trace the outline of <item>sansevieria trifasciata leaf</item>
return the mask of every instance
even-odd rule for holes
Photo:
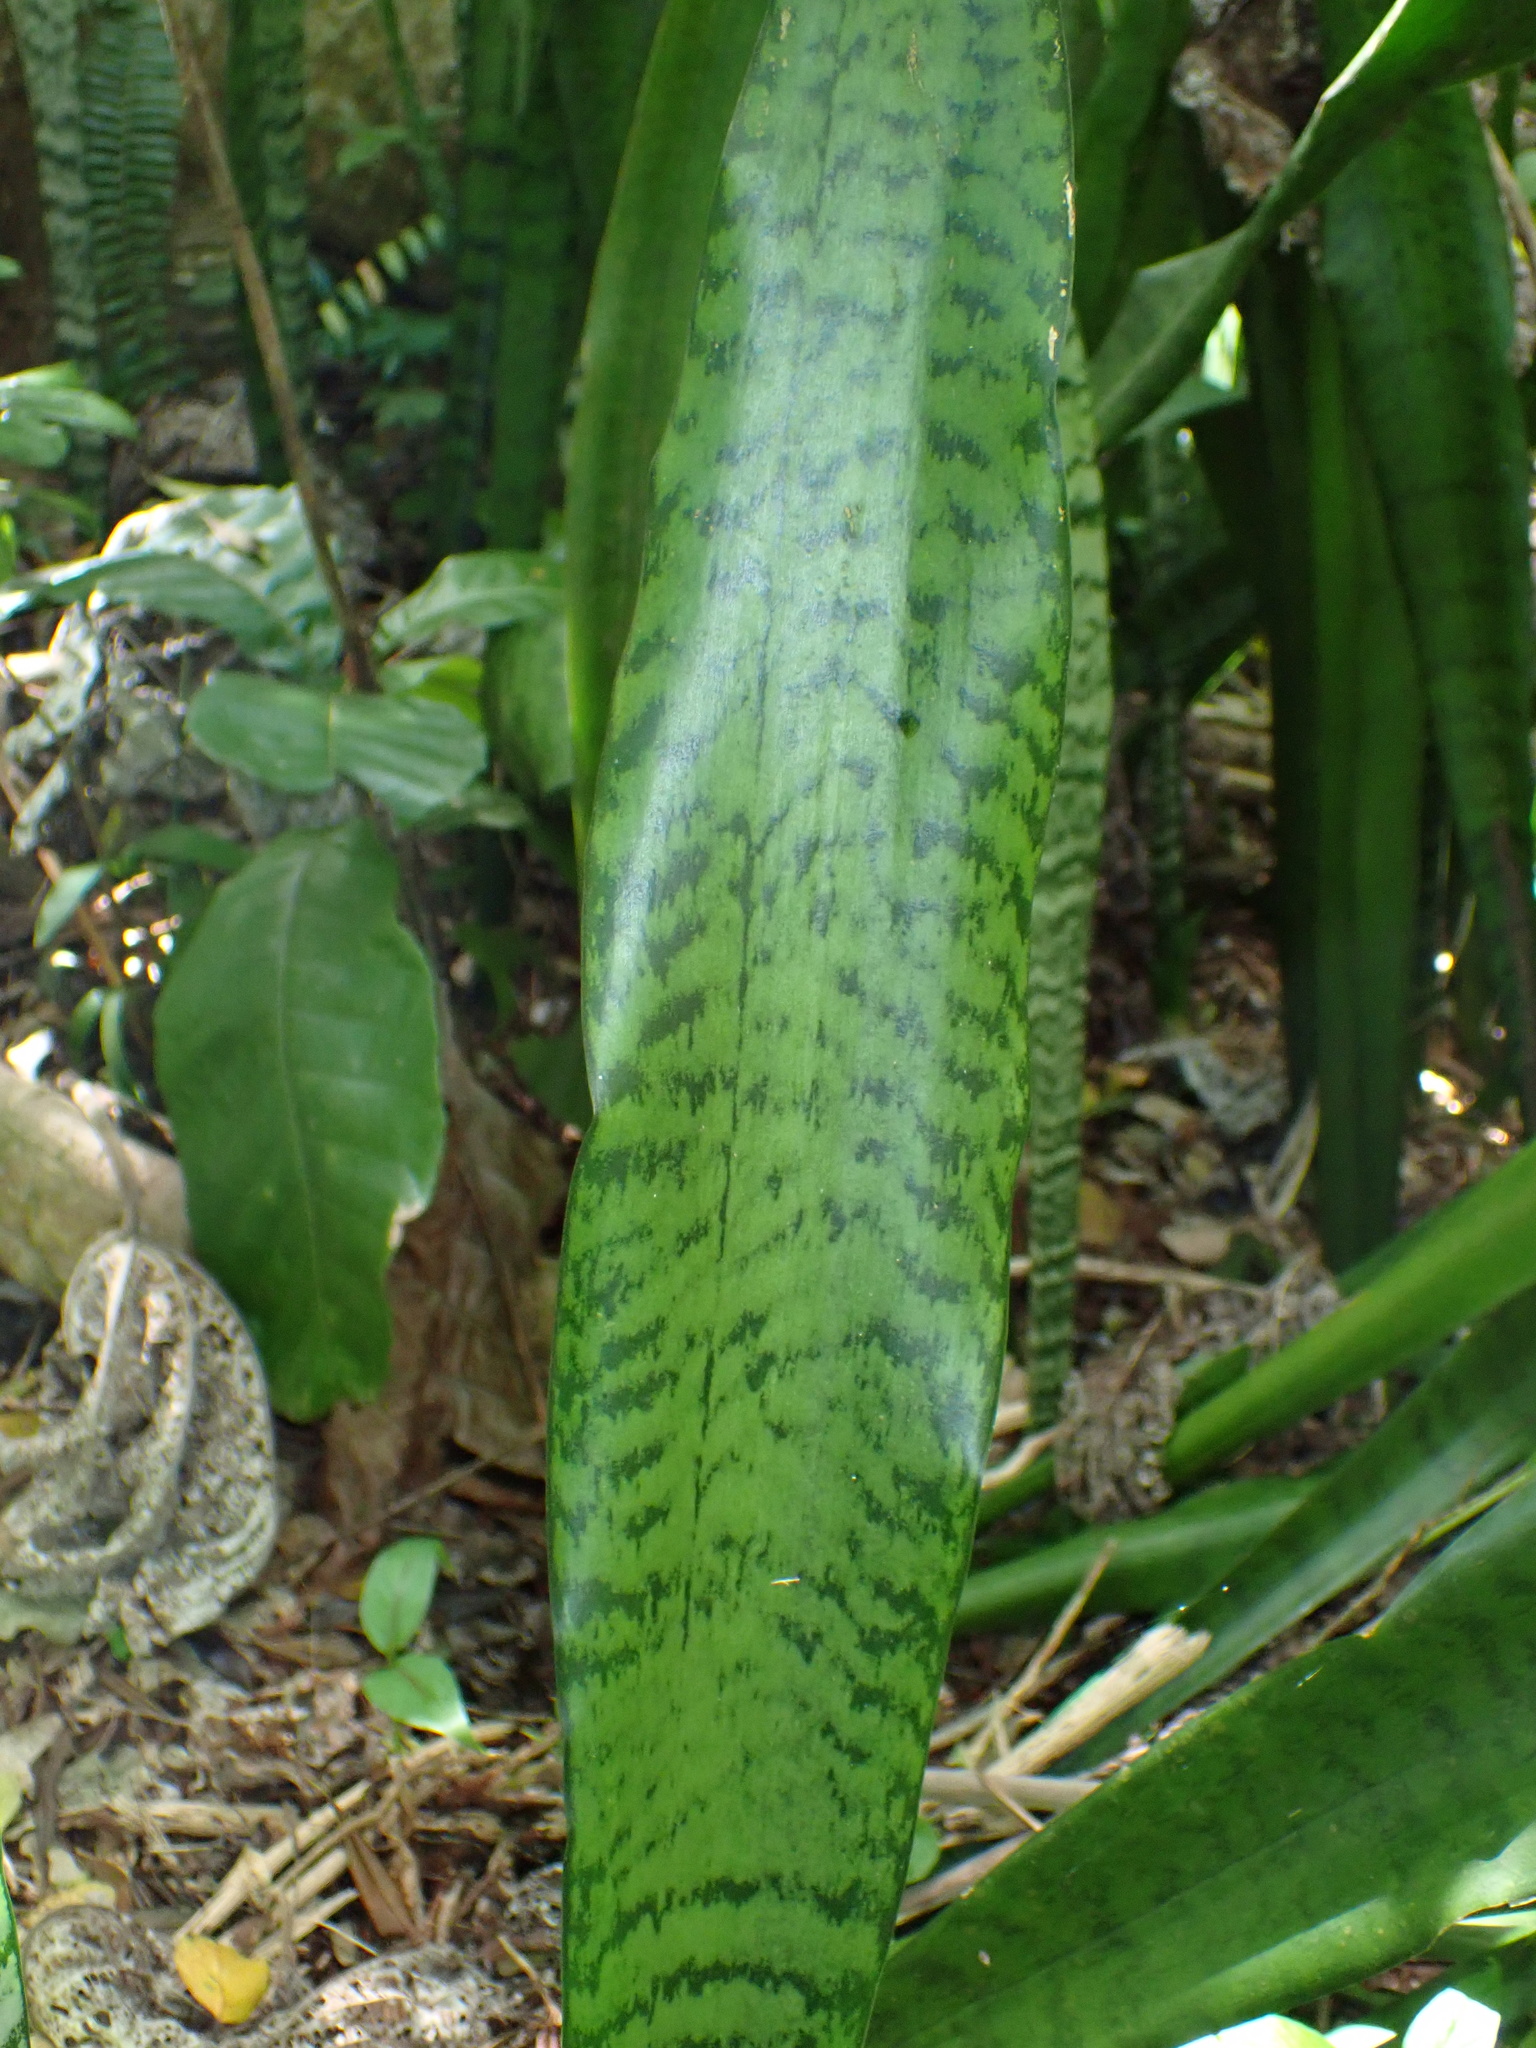
[[[927,0],[812,0],[771,13],[729,137],[682,385],[657,461],[647,565],[597,788],[586,866],[586,1025],[595,1110],[569,1208],[551,1425],[554,1598],[567,1765],[565,2038],[571,2048],[659,2048],[686,2043],[858,2048],[904,1876],[936,1688],[968,1547],[1002,1351],[1009,1216],[1022,1132],[1025,950],[1031,888],[1057,743],[1065,636],[1065,522],[1051,408],[1068,261],[1066,104],[1055,7],[1032,0],[997,10]]]

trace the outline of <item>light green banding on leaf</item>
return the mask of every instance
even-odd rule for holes
[[[1081,344],[1074,324],[1067,337],[1057,393],[1071,535],[1072,629],[1060,757],[1034,892],[1028,986],[1030,1204],[1029,1374],[1033,1425],[1042,1428],[1055,1419],[1063,1381],[1072,1364],[1081,1149],[1087,966],[1096,891],[1113,695],[1106,536],[1095,427]]]
[[[569,1817],[563,1998],[568,2048],[859,2048],[908,1861],[915,1805],[1001,1363],[1011,1202],[1022,1137],[1025,937],[1057,746],[1066,632],[1066,532],[1051,395],[1067,311],[1066,103],[1055,6],[959,9],[935,0],[810,0],[769,22],[728,142],[686,366],[658,469],[646,571],[599,779],[587,864],[586,1025],[595,1107],[568,1211],[551,1425],[552,1564]]]

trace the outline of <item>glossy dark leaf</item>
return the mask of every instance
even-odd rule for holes
[[[390,1319],[382,1285],[394,1230],[430,1198],[442,1140],[433,992],[428,964],[395,917],[396,867],[370,828],[360,821],[326,832],[294,832],[274,840],[216,892],[165,986],[155,1016],[156,1071],[175,1129],[196,1249],[250,1321],[280,1413],[311,1420],[341,1398],[366,1399],[381,1386],[389,1355]]]

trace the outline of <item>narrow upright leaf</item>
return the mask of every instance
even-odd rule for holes
[[[1515,324],[1507,234],[1479,120],[1465,93],[1441,93],[1427,101],[1344,172],[1325,200],[1321,266],[1337,312],[1364,441],[1379,479],[1386,531],[1401,579],[1407,624],[1428,697],[1461,847],[1476,886],[1482,927],[1491,944],[1503,1023],[1515,1040],[1527,1127],[1536,1121],[1536,921],[1532,901],[1530,729],[1536,657],[1531,628],[1530,465],[1524,419],[1507,358]],[[1325,28],[1336,7],[1350,20],[1350,0],[1320,10]]]
[[[1071,645],[1060,756],[1033,902],[1028,998],[1030,1206],[1029,1376],[1032,1423],[1039,1428],[1054,1422],[1064,1381],[1073,1364],[1088,960],[1096,896],[1113,700],[1106,536],[1095,427],[1082,348],[1074,322],[1066,340],[1059,394],[1071,542],[1072,586]]]
[[[583,341],[584,372],[571,443],[567,516],[570,604],[569,663],[578,820],[585,827],[608,719],[613,682],[629,628],[639,582],[653,460],[677,390],[724,139],[764,14],[763,0],[670,0],[656,33],[594,274]]]
[[[660,449],[646,574],[605,751],[587,863],[586,1021],[595,1107],[567,1222],[551,1433],[553,1592],[567,1761],[565,2036],[570,2048],[858,2047],[907,1865],[919,1782],[1001,1362],[1009,1217],[1021,1137],[1024,935],[1061,714],[1066,533],[1050,396],[1066,316],[1066,106],[1054,5],[964,10],[929,0],[815,0],[774,14],[736,112],[674,421]]]
[[[218,890],[167,982],[156,1012],[156,1071],[175,1128],[196,1248],[251,1322],[279,1412],[298,1420],[322,1415],[338,1398],[365,1399],[382,1385],[391,1327],[382,1285],[394,1226],[426,1206],[442,1142],[433,994],[427,962],[395,918],[396,867],[367,824],[355,822],[328,832],[293,832],[278,838]]]

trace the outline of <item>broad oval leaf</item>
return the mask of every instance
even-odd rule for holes
[[[173,1121],[198,1253],[241,1307],[262,1352],[276,1409],[295,1420],[321,1415],[339,1398],[366,1399],[381,1386],[389,1356],[390,1320],[382,1284],[394,1225],[426,1206],[444,1135],[436,1066],[436,1025],[430,973],[419,949],[395,918],[396,866],[367,824],[355,821],[329,832],[283,834],[216,892],[165,987],[155,1017],[157,1075]]]
[[[486,764],[486,742],[476,726],[453,704],[422,695],[371,696],[319,691],[257,675],[217,672],[194,698],[187,714],[187,731],[203,752],[224,765],[238,768],[277,788],[297,792],[322,790],[343,773],[375,795],[404,824],[415,823],[440,806],[456,803]]]
[[[385,1659],[394,1659],[404,1651],[420,1629],[428,1613],[445,1553],[441,1540],[433,1537],[407,1537],[389,1545],[375,1556],[366,1573],[359,1603],[359,1622],[371,1646]]]
[[[202,752],[222,765],[238,769],[275,788],[294,793],[319,792],[336,780],[326,695],[263,676],[231,672],[216,672],[193,698],[186,715],[186,732]]]
[[[570,1822],[563,2010],[569,2048],[860,2043],[908,1860],[917,1794],[1002,1358],[1009,1218],[1020,1143],[1024,939],[1061,711],[1066,526],[1050,399],[1066,313],[1066,106],[1054,5],[989,10],[877,0],[812,0],[771,17],[733,123],[678,402],[659,452],[647,564],[598,784],[586,872],[586,1016],[594,1108],[567,1219],[551,1429],[552,1561]]]
[[[1431,1565],[1367,1637],[1349,1637],[1297,1658],[1185,1725],[1016,1854],[892,1957],[869,2036],[869,2048],[1016,2048],[1019,2041],[1071,2040],[1076,2048],[1169,2048],[1261,2010],[1290,2008],[1423,1951],[1443,1928],[1467,1914],[1529,1896],[1536,1879],[1536,1723],[1528,1708],[1536,1670],[1536,1486],[1496,1508]]]
[[[559,560],[541,553],[489,548],[480,552],[445,557],[422,585],[384,612],[374,632],[373,649],[380,656],[427,641],[446,627],[492,629],[556,616],[562,603]]]

